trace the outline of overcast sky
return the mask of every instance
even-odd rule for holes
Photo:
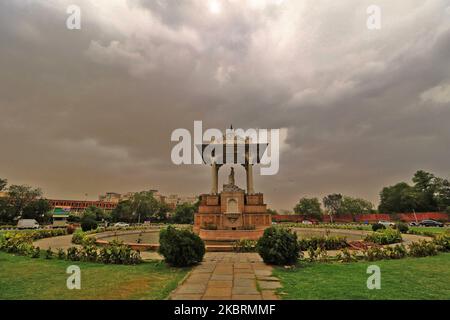
[[[157,188],[163,193],[190,195],[210,192],[210,169],[205,166],[174,166],[170,160],[172,130],[179,128],[193,129],[193,120],[202,120],[204,128],[225,129],[231,125],[241,128],[283,128],[286,134],[278,174],[274,176],[255,175],[255,189],[265,193],[266,202],[273,208],[290,209],[301,196],[320,196],[335,192],[366,198],[376,203],[382,187],[404,180],[408,181],[416,170],[424,169],[445,177],[450,177],[450,5],[449,0],[348,0],[344,1],[302,0],[219,0],[215,3],[207,0],[178,1],[88,0],[19,0],[0,2],[0,175],[10,182],[40,186],[48,198],[93,199],[107,191],[123,192]],[[368,30],[366,8],[372,4],[379,5],[382,11],[381,30]],[[81,30],[66,29],[67,7],[70,3],[81,7]],[[244,169],[236,169],[238,185],[245,188]],[[221,172],[221,185],[228,171]]]

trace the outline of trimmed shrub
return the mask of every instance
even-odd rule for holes
[[[435,245],[436,244],[438,250],[441,251],[446,252],[450,251],[450,234],[440,234],[439,236],[438,234],[434,240]]]
[[[167,263],[173,266],[180,267],[184,267],[196,264],[201,262],[205,253],[205,245],[203,241],[199,236],[188,230],[178,230],[171,226],[170,226],[160,231],[160,244],[159,253],[163,255]]]
[[[309,247],[308,250],[308,260],[309,262],[313,262],[317,260],[317,255],[316,251],[313,247]]]
[[[291,265],[296,263],[300,254],[300,246],[297,240],[297,234],[293,232],[290,229],[271,227],[266,229],[262,237],[258,240],[256,248],[265,263],[277,265]]]
[[[388,247],[384,248],[385,256],[389,259],[401,259],[406,257],[408,253],[405,246],[403,245],[396,245],[392,247]]]
[[[366,236],[364,241],[367,241],[382,245],[397,243],[401,242],[402,240],[401,234],[398,230],[390,229],[383,229],[383,230],[375,232]]]
[[[409,230],[409,228],[407,224],[402,222],[398,222],[400,223],[397,223],[395,227],[399,232],[403,233],[407,233]]]
[[[38,247],[32,247],[30,251],[30,257],[33,258],[40,258],[40,248]]]
[[[92,262],[96,262],[97,260],[98,253],[97,252],[97,247],[93,245],[83,245],[83,247],[80,253],[80,257],[81,261]]]
[[[373,224],[372,225],[372,230],[374,231],[383,230],[381,229],[386,229],[386,228],[383,224],[377,223]]]
[[[436,235],[433,232],[420,230],[410,229],[409,228],[408,234],[419,235],[430,237],[434,237]]]
[[[74,261],[79,261],[80,259],[80,255],[79,251],[77,247],[71,247],[67,249],[67,255],[66,253],[67,260]]]
[[[300,250],[305,251],[309,249],[309,248],[313,248],[314,250],[318,248],[322,248],[328,250],[336,250],[348,247],[348,244],[345,237],[337,236],[319,236],[315,237],[301,239],[298,241],[300,248]]]
[[[51,247],[49,247],[45,252],[45,259],[52,259],[53,255],[53,253]]]
[[[385,252],[382,248],[376,247],[372,247],[364,251],[365,260],[366,259],[369,261],[373,261],[385,259],[387,258],[387,256]]]
[[[88,217],[82,220],[81,225],[82,231],[88,231],[97,229],[98,225],[96,221],[93,219]]]
[[[3,235],[0,244],[0,250],[4,251],[8,253],[12,253],[22,255],[27,255],[31,254],[34,249],[32,242],[32,238],[26,233],[16,233],[7,233]]]
[[[26,232],[31,239],[34,240],[59,236],[66,235],[68,230],[64,229],[46,229],[44,230],[37,230]]]
[[[119,241],[115,240],[110,242],[107,246],[101,248],[96,261],[102,262],[106,264],[126,264],[128,265],[133,264],[137,264],[142,262],[139,252],[133,250],[128,246]],[[83,251],[83,255],[87,260],[90,254],[93,260],[97,253],[93,251],[95,249],[89,249],[91,253],[88,252],[88,248],[92,247],[94,246],[86,246]]]
[[[357,261],[357,259],[356,255],[351,252],[350,251],[348,248],[343,248],[336,256],[337,260],[344,263],[348,263]]]
[[[413,257],[424,257],[436,255],[438,253],[436,244],[432,242],[429,242],[425,240],[424,240],[416,242],[412,242],[409,246],[409,255]]]
[[[60,260],[64,260],[66,258],[66,254],[64,250],[65,249],[59,248],[57,251],[57,258]]]
[[[73,233],[71,242],[75,244],[82,244],[84,239],[86,236],[84,232],[82,230],[78,229]]]
[[[330,259],[329,258],[327,250],[321,247],[320,247],[316,249],[317,260],[320,262],[326,262]]]

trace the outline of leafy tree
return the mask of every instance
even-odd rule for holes
[[[368,214],[373,213],[373,209],[374,207],[372,203],[371,202],[364,199],[359,198],[355,198],[347,196],[344,196],[342,200],[341,206],[339,210],[338,214],[350,214],[354,217],[359,214]]]
[[[51,210],[51,208],[50,203],[45,199],[38,199],[32,202],[23,209],[22,218],[27,219],[35,219],[40,222],[43,222],[48,221],[48,216],[45,215]]]
[[[97,221],[101,221],[107,218],[107,216],[103,210],[99,208],[94,206],[90,206],[83,212],[82,219],[88,218]]]
[[[0,198],[0,221],[6,223],[12,222],[15,216],[15,214],[13,208],[9,205],[8,198]]]
[[[8,189],[8,202],[12,210],[12,214],[16,217],[22,215],[24,209],[37,199],[42,196],[42,191],[38,188],[33,188],[29,186],[25,185],[11,185]]]
[[[117,207],[111,212],[111,217],[114,222],[129,222],[129,223],[133,222],[133,217],[134,219],[133,212],[131,206],[131,200],[126,200],[118,203]]]
[[[193,205],[186,203],[182,203],[184,204],[177,205],[173,217],[173,221],[174,223],[185,224],[193,224],[194,220],[194,214],[196,211],[195,205]]]
[[[384,213],[398,213],[411,212],[412,210],[416,210],[419,200],[419,196],[416,189],[410,186],[405,182],[401,182],[393,186],[383,188],[380,194],[379,212]]]
[[[422,170],[418,170],[415,174],[412,180],[414,183],[414,187],[417,193],[417,204],[415,209],[418,211],[436,211],[438,206],[437,201],[435,197],[436,187],[437,189],[436,180],[437,178],[431,173],[426,172]]]
[[[1,191],[5,188],[7,184],[7,180],[5,179],[0,178],[0,191]]]
[[[268,208],[267,211],[269,214],[274,215],[278,215],[278,212],[276,210]]]
[[[450,182],[446,179],[438,177],[431,173],[419,169],[414,175],[413,179],[414,185],[411,186],[404,182],[388,187],[383,188],[380,194],[379,212],[395,213],[410,212],[414,210],[418,212],[435,211],[445,211],[450,209]]]
[[[438,211],[446,212],[450,212],[450,183],[447,179],[437,178],[436,177],[435,184],[436,187],[435,192],[435,198],[437,203]]]
[[[329,215],[330,215],[331,222],[333,222],[333,216],[338,214],[342,204],[342,195],[340,194],[330,194],[323,198],[323,202],[324,206],[327,210]]]
[[[313,218],[315,219],[322,220],[323,216],[323,212],[319,201],[317,198],[301,198],[299,202],[294,208],[294,212],[297,214],[302,214],[309,218]]]
[[[154,196],[152,191],[143,191],[134,194],[131,200],[131,208],[133,213],[136,217],[138,222],[144,221],[145,219],[152,218],[159,221],[165,219],[165,215],[168,211],[168,209],[162,213],[162,205]]]
[[[159,205],[156,212],[154,212],[149,216],[150,218],[159,222],[166,221],[167,219],[168,214],[170,210],[170,207],[166,204],[158,201]]]
[[[170,209],[167,205],[159,201],[153,196],[153,192],[148,191],[137,192],[131,199],[125,201],[121,201],[111,214],[113,221],[136,222],[141,222],[147,219],[158,221],[163,221],[167,219],[167,214]]]

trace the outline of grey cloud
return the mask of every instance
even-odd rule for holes
[[[280,172],[276,177],[255,177],[258,189],[266,193],[267,202],[275,208],[291,208],[296,200],[303,195],[323,195],[330,192],[343,192],[377,201],[381,186],[409,178],[415,170],[424,168],[448,177],[450,103],[444,96],[450,82],[450,29],[448,3],[444,0],[378,1],[383,11],[383,28],[373,33],[365,28],[367,1],[336,2],[331,5],[315,1],[286,1],[280,6],[269,6],[262,10],[249,8],[245,1],[227,1],[219,15],[210,15],[205,1],[117,1],[114,11],[110,1],[68,1],[1,2],[0,7],[0,38],[3,44],[0,50],[0,136],[9,138],[1,140],[0,174],[13,182],[35,184],[43,187],[48,196],[80,198],[87,192],[91,196],[107,191],[122,192],[156,187],[163,191],[186,194],[208,192],[208,169],[200,166],[175,167],[170,161],[170,133],[177,128],[193,129],[193,120],[203,120],[204,126],[224,129],[232,123],[235,127],[288,128],[288,149],[282,153]],[[83,18],[82,31],[65,30],[65,7],[69,2],[81,5]]]

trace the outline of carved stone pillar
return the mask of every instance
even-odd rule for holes
[[[250,194],[254,194],[253,179],[253,165],[249,163],[247,163],[245,168],[246,170],[246,175],[247,189],[247,193]]]
[[[214,161],[211,166],[212,177],[211,194],[217,194],[218,192],[218,171],[219,167]]]

